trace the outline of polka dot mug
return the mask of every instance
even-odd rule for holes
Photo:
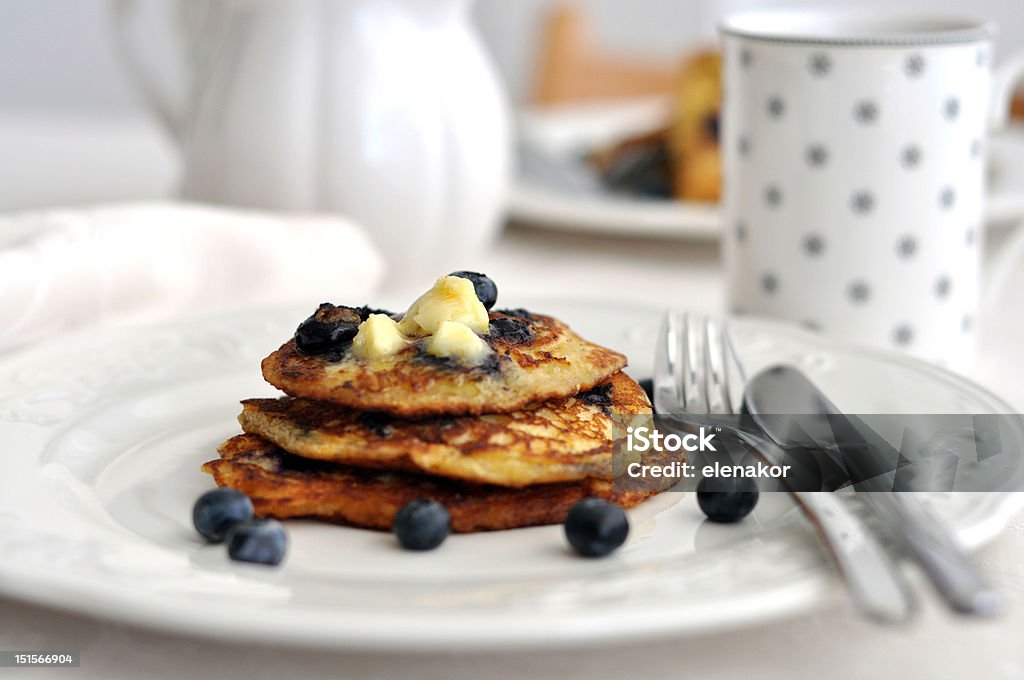
[[[721,24],[725,56],[723,122],[725,239],[723,249],[732,311],[785,318],[813,329],[869,344],[905,349],[924,358],[964,369],[972,361],[979,300],[986,133],[1005,124],[1012,85],[1024,69],[1024,57],[1015,58],[993,74],[991,64],[993,27],[985,22],[937,16],[890,16],[852,11],[767,9],[733,14]]]

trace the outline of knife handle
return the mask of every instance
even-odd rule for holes
[[[864,491],[859,493],[897,535],[907,550],[908,555],[917,562],[939,592],[956,612],[992,617],[1002,609],[1003,598],[989,583],[956,542],[949,529],[941,524],[923,505],[915,493],[891,491],[878,492]],[[822,439],[812,442],[824,448],[837,448],[836,437],[847,444],[862,442],[868,445],[866,451],[883,450],[882,463],[873,468],[871,458],[863,460],[853,455],[844,457],[846,464],[854,467],[855,477],[868,480],[887,471],[888,461],[894,460],[898,454],[891,445],[864,423],[852,416],[845,416],[798,368],[780,365],[764,370],[748,383],[744,396],[744,406],[761,427],[772,429],[767,434],[776,444],[785,445],[785,433],[773,427],[773,420],[760,418],[759,414],[800,414],[806,417],[820,416],[819,428],[811,430]]]
[[[1000,593],[994,588],[950,536],[947,531],[912,492],[869,492],[864,495],[870,503],[896,531],[915,560],[923,569],[939,592],[954,610],[962,613],[983,616],[995,616],[1003,610],[1004,602]]]
[[[828,547],[843,577],[850,596],[864,613],[879,621],[896,623],[908,620],[915,611],[915,600],[900,571],[886,552],[857,516],[834,493],[793,491],[792,495],[800,504]]]

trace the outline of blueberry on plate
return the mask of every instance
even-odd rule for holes
[[[252,502],[244,493],[231,488],[223,487],[206,492],[197,500],[193,508],[193,523],[197,531],[210,542],[221,543],[228,532],[235,524],[252,519],[254,512]]]
[[[439,502],[426,499],[417,499],[407,503],[396,513],[392,525],[392,530],[404,549],[420,551],[431,550],[439,546],[447,537],[451,531],[451,520],[447,509]]]
[[[276,566],[284,559],[288,540],[283,526],[274,519],[252,519],[234,525],[227,535],[228,555],[233,560]]]
[[[629,523],[626,513],[619,506],[597,498],[587,498],[576,503],[567,514],[564,524],[565,533],[569,543],[579,554],[588,557],[601,557],[609,554],[625,543],[629,533]]]
[[[696,490],[698,505],[710,521],[724,523],[732,523],[741,520],[751,512],[758,502],[759,494],[755,481],[749,478],[715,477],[705,477],[699,481]]]
[[[496,304],[498,292],[496,285],[493,280],[484,274],[475,272],[465,271],[457,271],[450,274],[452,276],[464,278],[472,282],[477,296],[485,308],[489,310]]]

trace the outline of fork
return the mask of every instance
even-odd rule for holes
[[[745,376],[724,324],[706,317],[669,310],[663,320],[656,352],[653,382],[655,411],[660,414],[685,416],[692,421],[734,414],[733,395],[741,395]],[[857,516],[833,493],[790,490],[791,494],[815,527],[819,536],[831,555],[854,603],[866,614],[876,620],[895,623],[909,620],[915,609],[915,600],[903,576],[888,554]],[[730,434],[738,438],[756,455],[770,464],[780,464],[779,448],[772,442],[740,428],[732,428]]]

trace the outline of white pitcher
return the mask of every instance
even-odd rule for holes
[[[136,1],[116,0],[114,5],[123,56],[143,95],[180,145],[184,167],[182,197],[190,200],[275,210],[339,212],[365,225],[396,269],[474,268],[472,259],[493,237],[499,225],[510,162],[509,115],[498,79],[469,21],[470,0],[213,0],[180,3],[177,24],[187,62],[188,83],[176,97],[172,85],[153,77],[137,54],[144,49],[127,29]]]

